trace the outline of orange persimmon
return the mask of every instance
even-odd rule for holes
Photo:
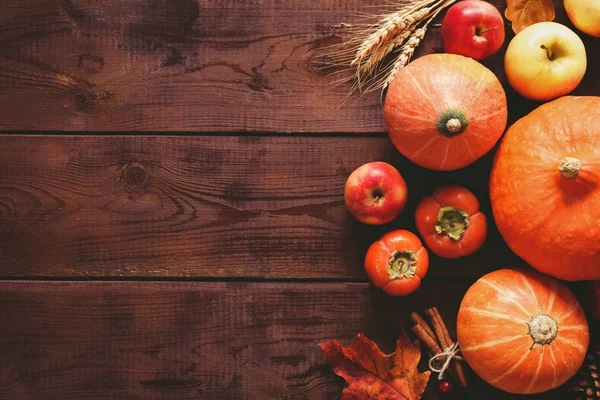
[[[368,250],[365,259],[365,270],[371,282],[377,287],[394,296],[403,296],[411,293],[418,289],[427,272],[429,264],[428,253],[417,236],[407,230],[395,230],[386,234],[379,240],[373,243]]]
[[[469,255],[478,250],[485,242],[487,235],[487,223],[485,215],[481,212],[479,202],[475,195],[464,187],[456,185],[448,185],[436,189],[433,194],[422,199],[417,207],[415,215],[417,228],[429,249],[435,254],[441,257],[454,259]]]

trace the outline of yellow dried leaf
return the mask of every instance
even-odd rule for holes
[[[555,17],[555,10],[552,0],[507,0],[507,7],[505,11],[506,18],[512,22],[512,30],[516,33],[533,24],[540,22],[553,21]]]

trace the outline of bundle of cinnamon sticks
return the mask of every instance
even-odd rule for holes
[[[417,312],[413,312],[410,317],[415,324],[411,329],[419,339],[423,343],[427,346],[430,351],[434,356],[439,354],[450,348],[455,344],[450,336],[446,325],[436,307],[425,310],[425,314],[429,317],[431,324],[430,326]],[[447,372],[458,385],[464,388],[468,384],[463,366],[458,359],[453,358]]]

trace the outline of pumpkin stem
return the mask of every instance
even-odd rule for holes
[[[572,157],[564,157],[561,161],[559,165],[558,169],[562,176],[566,178],[575,178],[578,174],[581,168],[581,162],[579,159]]]
[[[461,111],[457,109],[451,108],[445,111],[441,114],[439,119],[436,124],[436,128],[440,134],[450,137],[457,135],[461,133],[467,128],[468,124],[468,120],[465,114]]]
[[[449,132],[454,133],[460,130],[462,126],[460,120],[455,118],[448,120],[446,124],[446,128]]]
[[[390,280],[405,278],[409,279],[414,277],[416,273],[416,263],[418,258],[415,252],[407,250],[402,251],[394,250],[390,255],[387,271]]]
[[[534,344],[541,344],[539,345],[549,344],[557,337],[558,327],[557,322],[549,316],[545,314],[540,314],[533,317],[531,321],[528,323],[529,327],[529,333],[533,339]]]
[[[443,234],[448,235],[451,239],[459,241],[469,225],[469,214],[463,210],[456,209],[450,206],[442,207],[438,213],[438,221],[435,226],[435,229],[438,234]]]

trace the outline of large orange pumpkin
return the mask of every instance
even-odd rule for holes
[[[494,218],[501,234],[512,250],[531,265],[540,271],[565,280],[583,280],[600,279],[600,178],[600,97],[570,97],[561,98],[541,106],[511,126],[501,143],[494,162],[490,182],[490,194]]]
[[[406,157],[420,166],[436,170],[455,170],[469,165],[487,153],[498,141],[505,129],[507,118],[507,108],[505,92],[495,75],[485,67],[472,59],[452,54],[432,54],[421,57],[399,71],[389,86],[384,105],[384,114],[389,135],[396,148]]]
[[[483,379],[492,385],[507,392],[523,394],[544,392],[562,385],[576,373],[583,363],[589,342],[589,330],[584,312],[574,295],[565,285],[554,279],[532,271],[503,269],[487,274],[472,285],[462,300],[457,321],[457,335],[463,356],[471,368]]]

